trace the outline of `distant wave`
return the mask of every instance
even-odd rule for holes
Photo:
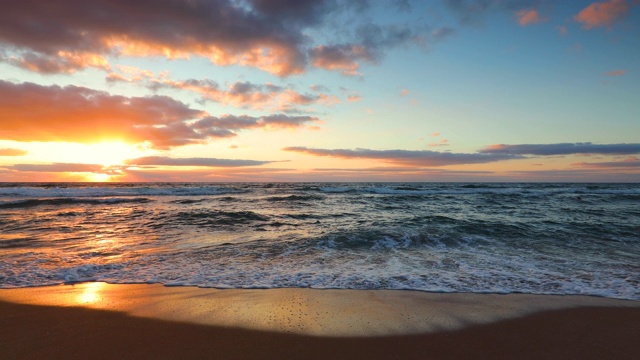
[[[89,204],[93,205],[104,204],[140,203],[146,203],[154,200],[146,198],[139,197],[135,198],[104,198],[98,199],[76,198],[56,198],[34,199],[0,202],[0,208],[8,209],[15,208],[27,208],[45,205],[52,206],[61,206],[77,204]]]
[[[64,197],[101,197],[118,196],[122,197],[127,196],[199,196],[216,195],[246,192],[246,189],[240,189],[225,187],[214,187],[210,186],[198,187],[171,187],[167,186],[129,187],[106,186],[104,187],[0,187],[0,197],[28,197],[45,198]]]

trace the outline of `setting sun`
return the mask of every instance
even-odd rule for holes
[[[108,182],[112,180],[113,175],[101,173],[90,173],[86,175],[86,180],[90,182]]]

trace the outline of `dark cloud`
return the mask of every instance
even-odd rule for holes
[[[380,26],[371,22],[358,27],[355,31],[354,41],[351,42],[317,46],[310,51],[309,56],[310,60],[314,66],[328,70],[334,70],[339,71],[346,75],[359,75],[358,70],[362,62],[375,64],[380,61],[386,51],[393,48],[412,44],[423,44],[426,40],[425,29],[418,29],[402,24]]]
[[[587,154],[620,155],[640,154],[640,144],[627,143],[619,144],[595,144],[588,142],[583,143],[569,143],[547,144],[526,144],[508,145],[502,144],[492,145],[480,150],[479,152],[485,154],[527,155],[549,156],[554,155]]]
[[[240,160],[236,159],[201,158],[175,158],[160,156],[150,156],[127,160],[125,163],[130,166],[182,166],[205,167],[231,167],[258,166],[274,162],[272,161]]]
[[[206,57],[218,65],[239,64],[254,66],[279,75],[287,75],[302,72],[305,66],[304,39],[302,31],[306,26],[318,24],[330,9],[332,1],[256,1],[216,0],[87,0],[79,2],[74,0],[61,0],[45,3],[35,0],[24,0],[5,6],[0,14],[0,41],[16,50],[15,62],[21,62],[27,67],[42,71],[54,71],[56,62],[67,71],[73,71],[65,62],[69,59],[84,59],[81,63],[88,64],[90,59],[114,54],[137,55],[163,55],[171,58],[194,54]],[[48,66],[38,68],[32,63],[35,55],[37,62]],[[254,55],[261,51],[261,56]]]
[[[20,149],[10,148],[0,148],[0,156],[23,156],[28,154],[28,152],[24,150]]]
[[[44,3],[39,0],[22,0],[6,4],[0,13],[0,43],[5,51],[0,60],[26,69],[43,73],[68,73],[91,67],[110,70],[108,57],[121,55],[130,56],[163,56],[171,59],[196,55],[207,58],[217,65],[241,65],[254,67],[282,76],[306,72],[310,55],[317,67],[328,62],[320,59],[339,54],[355,61],[372,61],[371,57],[358,55],[355,46],[367,46],[367,51],[378,56],[393,43],[405,43],[409,33],[401,25],[376,31],[363,39],[361,34],[340,44],[319,44],[309,34],[309,29],[326,29],[327,19],[337,18],[342,14],[353,12],[356,18],[373,6],[373,2],[362,0],[86,0],[57,0]],[[410,6],[407,0],[390,1],[396,11],[406,11]],[[343,35],[351,30],[337,29]],[[376,25],[371,25],[368,30],[375,30]],[[351,29],[352,24],[345,24]]]
[[[148,143],[155,148],[166,148],[191,144],[205,143],[208,139],[235,136],[238,130],[258,128],[268,129],[279,128],[299,128],[320,119],[308,116],[289,116],[280,114],[258,117],[225,115],[218,118],[209,116],[202,111],[193,109],[181,102],[165,96],[137,97],[125,97],[76,86],[44,86],[31,83],[16,84],[0,80],[0,108],[4,110],[0,114],[0,140],[29,141],[63,141],[87,143],[107,140],[118,140],[134,143]]]
[[[441,166],[467,164],[485,163],[522,158],[522,156],[507,154],[475,154],[440,152],[421,150],[379,150],[363,149],[359,148],[354,150],[348,149],[321,149],[302,147],[288,147],[283,149],[285,151],[298,152],[318,156],[325,156],[349,159],[373,159],[396,164],[408,166]]]

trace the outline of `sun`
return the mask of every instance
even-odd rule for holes
[[[85,176],[85,177],[87,181],[92,182],[109,182],[113,180],[113,175],[104,173],[90,173]]]
[[[83,162],[89,163],[100,164],[105,167],[109,167],[117,165],[123,165],[125,160],[134,158],[140,156],[140,151],[133,145],[117,141],[107,141],[103,142],[86,145],[86,149],[88,158],[85,158]],[[108,174],[103,174],[108,176]]]

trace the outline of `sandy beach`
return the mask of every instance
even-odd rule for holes
[[[79,358],[139,358],[294,359],[467,359],[475,358],[518,359],[635,359],[640,352],[640,302],[595,297],[512,294],[448,294],[405,291],[371,291],[292,289],[252,290],[223,290],[153,285],[112,285],[101,283],[85,283],[73,285],[0,290],[0,357],[4,359]]]

